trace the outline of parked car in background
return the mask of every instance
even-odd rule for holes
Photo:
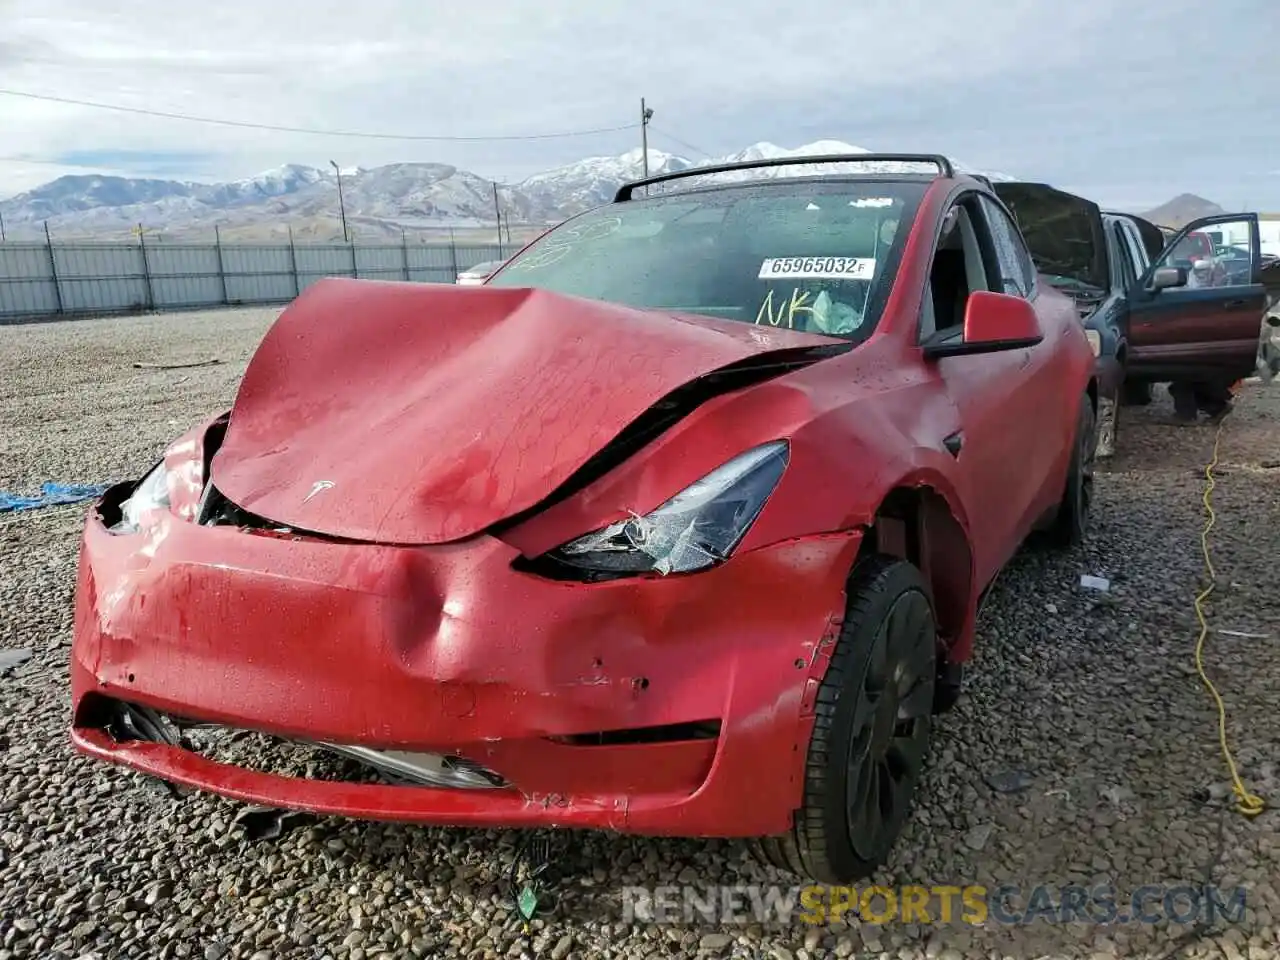
[[[1225,286],[1228,282],[1226,266],[1219,257],[1218,248],[1207,230],[1195,230],[1188,232],[1184,230],[1177,242],[1166,258],[1167,265],[1183,269],[1188,272],[1188,286]],[[1248,226],[1237,220],[1231,220],[1227,227],[1235,234],[1240,227]]]
[[[1127,292],[1138,272],[1133,265],[1146,242],[1133,219],[1104,215],[1096,203],[1042,183],[1024,182],[999,182],[993,188],[1013,212],[1043,281],[1073,299],[1095,357],[1098,392],[1098,455],[1105,458],[1114,452],[1124,371],[1125,349],[1124,319]]]
[[[955,172],[946,157],[860,155],[707,166],[622,187],[615,202],[574,217],[525,248],[477,290],[328,278],[309,287],[283,311],[250,360],[232,408],[187,432],[140,479],[113,486],[88,515],[81,548],[71,669],[73,742],[82,753],[245,802],[364,818],[492,828],[573,827],[676,836],[754,838],[770,863],[826,883],[865,877],[884,861],[906,823],[937,713],[954,703],[986,589],[1033,531],[1066,548],[1083,542],[1093,497],[1094,360],[1070,299],[1041,282],[1012,218],[988,185]],[[209,730],[239,730],[364,763],[363,775],[283,775],[204,748]],[[925,167],[915,172],[766,177],[769,168],[826,164]],[[761,175],[694,186],[685,177]]]
[[[1254,260],[1252,253],[1247,247],[1229,245],[1217,248],[1215,252],[1215,257],[1222,265],[1225,271],[1223,279],[1226,284],[1233,285],[1248,284],[1252,275]],[[1266,262],[1259,256],[1259,266]]]
[[[1096,203],[1040,183],[1004,182],[993,187],[1015,213],[1039,270],[1048,282],[1073,297],[1098,358],[1098,377],[1102,392],[1099,407],[1099,456],[1114,452],[1123,403],[1148,403],[1153,381],[1231,382],[1249,375],[1256,367],[1261,324],[1267,299],[1260,278],[1256,214],[1229,214],[1203,218],[1167,236],[1165,230],[1134,215],[1102,211]],[[1248,262],[1234,266],[1232,274],[1214,253],[1207,229],[1220,223],[1232,236],[1249,235]]]
[[[460,272],[457,276],[456,283],[460,285],[481,285],[503,265],[504,260],[489,260],[474,265]]]

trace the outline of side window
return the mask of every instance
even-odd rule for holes
[[[1186,288],[1215,287],[1251,284],[1254,257],[1252,223],[1247,218],[1236,221],[1224,221],[1200,230],[1189,231],[1175,244],[1167,248],[1156,262],[1156,267],[1179,267],[1187,271]],[[1223,243],[1217,247],[1209,234],[1209,230],[1222,235]]]
[[[1142,274],[1149,265],[1149,257],[1141,233],[1136,224],[1129,220],[1122,221],[1129,238],[1134,258],[1133,262],[1137,273]]]
[[[1000,290],[999,286],[989,274],[983,248],[985,239],[979,232],[981,224],[976,218],[971,195],[955,204],[945,215],[924,295],[919,338],[923,340],[943,331],[958,331],[962,328],[969,295],[978,290]]]
[[[982,208],[989,227],[999,264],[1003,292],[1024,297],[1030,296],[1034,284],[1035,268],[1017,226],[999,205],[983,194],[981,198]]]
[[[1134,265],[1132,249],[1123,222],[1118,220],[1112,222],[1111,226],[1114,242],[1117,275],[1122,290],[1127,290],[1136,282],[1137,276]]]

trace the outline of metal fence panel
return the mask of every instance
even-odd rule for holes
[[[296,246],[297,265],[300,276],[308,277],[319,276],[354,276],[353,246],[342,244],[315,245]]]
[[[290,245],[242,244],[222,244],[223,273],[226,283],[226,299],[229,304],[273,303],[286,302],[295,296],[298,290],[295,278],[294,255]]]
[[[504,252],[503,247],[496,244],[489,245],[473,245],[463,248],[459,248],[459,271],[466,270],[482,262],[505,259],[508,254]],[[516,252],[512,248],[511,253]]]
[[[156,309],[202,306],[223,303],[223,286],[216,245],[186,245],[167,244],[147,246],[148,268],[152,284],[152,300]]]
[[[368,279],[391,280],[402,281],[406,279],[405,262],[405,249],[401,244],[380,246],[356,246],[356,268],[359,277]]]
[[[458,273],[480,262],[504,258],[519,248],[487,244],[384,243],[380,244],[308,243],[303,244],[68,242],[45,243],[0,243],[0,321],[38,316],[99,314],[173,308],[285,303],[322,278],[334,276],[421,282],[453,283]]]
[[[48,247],[42,244],[15,243],[0,245],[0,317],[33,314],[52,314],[58,311],[58,299],[49,260]]]
[[[88,312],[139,311],[151,308],[152,304],[142,246],[130,244],[72,244],[56,243],[52,245],[65,312]]]
[[[418,245],[409,247],[410,279],[415,282],[451,283],[455,280],[459,271],[466,268],[456,265],[472,255],[462,249],[445,246],[435,246]]]

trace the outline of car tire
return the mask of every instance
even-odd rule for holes
[[[1070,548],[1083,543],[1087,532],[1089,514],[1093,499],[1094,469],[1097,441],[1096,418],[1092,401],[1086,394],[1080,401],[1075,435],[1064,490],[1054,519],[1046,532],[1049,544],[1061,548]]]
[[[870,875],[886,859],[907,820],[929,745],[937,675],[937,632],[928,589],[918,569],[908,562],[875,554],[858,562],[848,581],[845,619],[816,697],[814,725],[807,752],[802,800],[789,833],[757,841],[758,851],[767,862],[820,883],[844,883]]]
[[[1129,406],[1143,406],[1150,405],[1153,401],[1152,383],[1145,381],[1134,381],[1126,380],[1122,387],[1123,404]]]

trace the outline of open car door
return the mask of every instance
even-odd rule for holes
[[[1219,214],[1197,220],[1173,234],[1148,270],[1129,292],[1128,375],[1148,381],[1195,380],[1235,381],[1254,372],[1267,296],[1261,278],[1258,214]],[[1232,246],[1249,250],[1252,260],[1246,283],[1238,272],[1221,269],[1222,265],[1200,253],[1202,239],[1210,226],[1233,238]]]

